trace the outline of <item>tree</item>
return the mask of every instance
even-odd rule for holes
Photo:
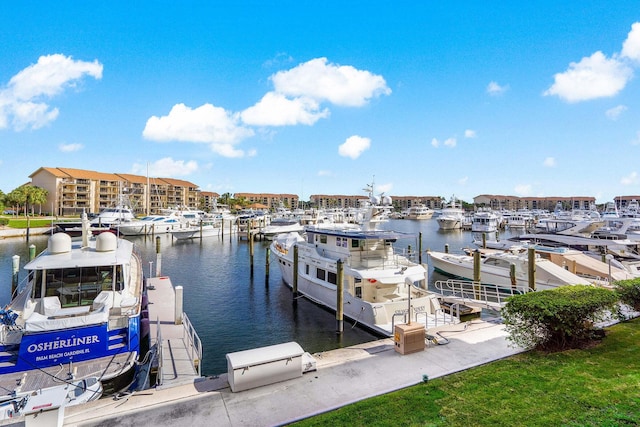
[[[26,207],[25,212],[31,207],[31,214],[34,215],[34,209],[35,205],[39,205],[39,214],[43,213],[42,212],[42,206],[47,200],[48,191],[42,188],[34,186],[28,185],[23,186],[26,196],[26,201],[25,199]]]
[[[16,212],[19,212],[21,207],[26,203],[26,194],[23,187],[18,187],[6,195],[5,198],[7,205],[13,207]]]

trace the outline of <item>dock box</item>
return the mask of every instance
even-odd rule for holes
[[[425,339],[426,333],[424,325],[417,323],[412,324],[403,324],[395,325],[394,338],[396,351],[401,354],[407,354],[425,350]]]
[[[301,377],[303,373],[302,362],[303,350],[300,345],[295,342],[281,344],[226,354],[228,370],[228,381],[233,392],[241,391],[294,378]]]

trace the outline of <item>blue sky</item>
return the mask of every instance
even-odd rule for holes
[[[307,199],[312,194],[364,194],[363,187],[374,180],[377,191],[388,195],[455,196],[467,201],[480,194],[528,196],[593,196],[601,204],[618,195],[640,195],[640,3],[636,1],[585,1],[491,2],[377,1],[338,2],[263,1],[1,2],[0,9],[0,189],[5,193],[29,180],[28,176],[42,165],[136,174],[187,179],[206,191],[292,193]]]

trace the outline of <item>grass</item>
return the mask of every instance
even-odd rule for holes
[[[471,426],[640,426],[640,318],[609,327],[604,341],[591,348],[554,353],[528,352],[445,377],[430,380],[419,385],[352,404],[336,410],[298,422],[294,426]]]
[[[27,229],[27,219],[22,218],[20,219],[9,219],[7,227],[11,228],[22,229]],[[51,219],[29,219],[29,228],[44,227],[49,227],[52,223]]]

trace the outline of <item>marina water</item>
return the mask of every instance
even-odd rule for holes
[[[203,375],[216,375],[227,371],[226,353],[294,341],[300,344],[305,351],[315,353],[379,339],[346,318],[343,334],[336,333],[336,315],[302,298],[293,301],[291,290],[283,284],[278,266],[272,258],[267,278],[266,271],[267,242],[254,242],[253,268],[251,269],[249,243],[245,240],[239,241],[235,235],[191,240],[173,240],[169,233],[160,236],[161,274],[170,277],[173,284],[184,288],[184,311],[192,322],[202,341],[204,354],[202,364]],[[392,220],[383,224],[383,228],[422,235],[423,263],[428,263],[427,250],[443,251],[446,243],[451,252],[458,253],[465,247],[471,247],[472,232],[456,230],[444,232],[439,230],[435,219],[418,221],[408,220]],[[28,261],[30,244],[36,245],[36,254],[45,249],[48,236],[32,236],[28,244],[24,238],[8,238],[0,241],[0,303],[3,307],[9,302],[12,276],[12,256],[20,255],[20,281],[24,278],[23,266]],[[135,243],[142,257],[145,275],[156,271],[156,237],[136,236],[127,238]],[[429,268],[429,283],[444,278]],[[406,242],[414,251],[418,251],[418,240]],[[153,303],[153,290],[149,290],[151,300]]]

